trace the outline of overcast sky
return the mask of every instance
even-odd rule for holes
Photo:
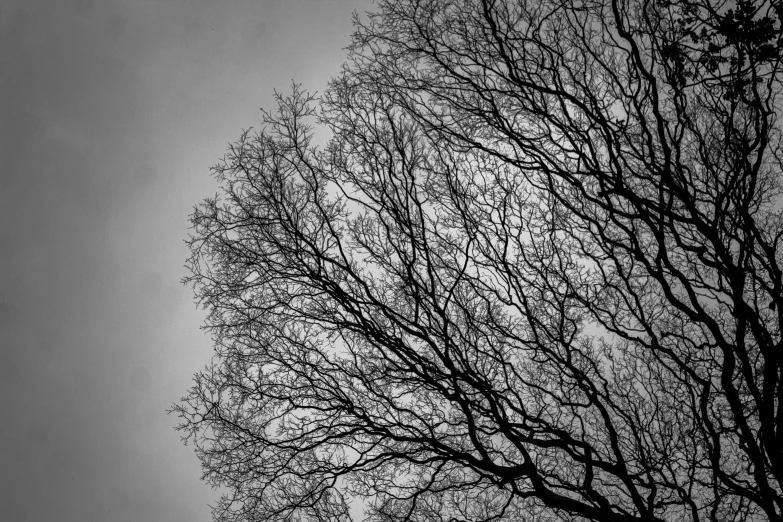
[[[189,387],[192,374],[210,361],[211,344],[199,327],[205,314],[194,307],[191,290],[182,285],[187,217],[194,205],[217,190],[208,171],[243,128],[259,124],[260,108],[273,108],[272,89],[287,91],[292,79],[320,92],[342,63],[351,28],[350,13],[372,10],[372,0],[5,0],[0,3],[0,435],[0,516],[8,521],[207,522],[212,491],[200,482],[199,461],[172,428],[177,419],[164,413]]]

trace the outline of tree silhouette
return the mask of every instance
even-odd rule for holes
[[[347,66],[318,100],[295,87],[257,135],[246,131],[215,170],[224,192],[194,211],[189,280],[208,313],[218,355],[176,410],[204,465],[205,479],[228,492],[214,511],[217,520],[513,520],[690,521],[783,520],[783,420],[781,135],[778,117],[781,88],[781,1],[557,0],[380,0],[377,13],[356,24]],[[332,131],[328,146],[313,147],[313,124]]]

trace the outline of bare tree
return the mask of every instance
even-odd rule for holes
[[[320,100],[295,87],[259,134],[244,133],[215,171],[223,186],[223,196],[203,203],[192,216],[190,281],[208,312],[218,354],[177,409],[202,461],[206,480],[228,492],[214,512],[217,520],[521,520],[692,521],[783,520],[783,415],[781,143],[778,100],[781,92],[781,2],[777,1],[561,0],[380,0],[377,14],[357,23],[347,66]],[[333,135],[326,148],[313,148],[311,123],[326,127]]]

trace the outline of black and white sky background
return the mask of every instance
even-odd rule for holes
[[[243,128],[259,125],[261,107],[274,109],[273,89],[288,91],[292,78],[308,89],[322,91],[343,60],[351,29],[351,12],[373,10],[372,0],[1,0],[0,5],[0,431],[0,519],[16,522],[47,521],[207,522],[213,492],[199,481],[200,467],[191,447],[182,446],[166,409],[188,389],[192,375],[211,359],[210,339],[199,328],[205,313],[195,308],[190,289],[181,285],[189,214],[193,205],[217,191],[208,171]]]

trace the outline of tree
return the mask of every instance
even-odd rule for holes
[[[205,479],[228,492],[214,512],[218,520],[340,520],[365,516],[370,520],[619,520],[783,520],[783,416],[781,146],[781,1],[575,0],[380,0],[377,13],[357,22],[347,66],[320,100],[295,87],[257,135],[246,131],[215,170],[224,192],[194,211],[189,280],[209,313],[207,324],[215,338],[217,356],[176,408],[204,466]],[[332,138],[322,150],[313,146],[313,124],[330,129]]]

